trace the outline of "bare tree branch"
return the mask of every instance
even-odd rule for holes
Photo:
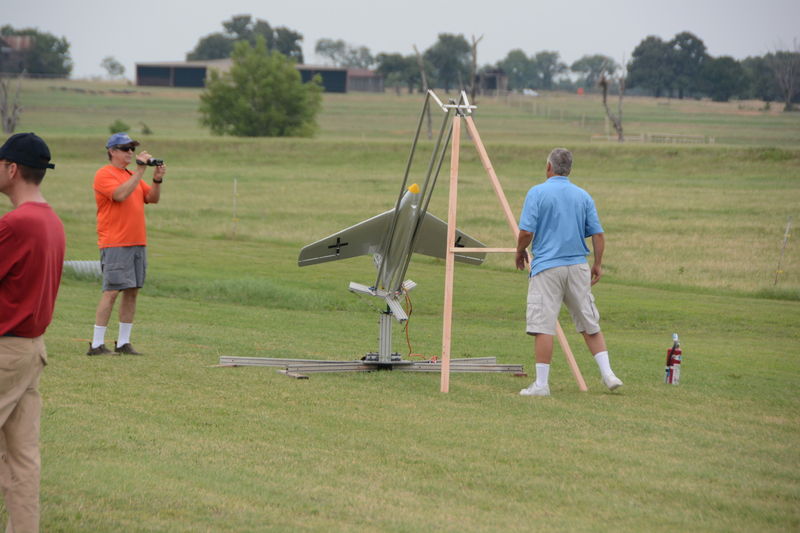
[[[625,89],[626,75],[624,67],[624,58],[623,61],[623,67],[621,72],[617,78],[617,83],[619,92],[617,114],[612,113],[610,109],[607,101],[609,82],[609,78],[606,72],[607,69],[603,68],[598,84],[602,89],[602,103],[608,117],[614,127],[618,137],[618,142],[624,142],[623,125],[623,101]]]
[[[483,39],[483,34],[477,40],[473,34],[472,38],[472,61],[471,70],[470,91],[470,95],[471,103],[475,104],[476,100],[476,88],[477,66],[477,47],[479,42]]]
[[[424,61],[422,56],[415,45],[412,45],[416,55],[418,66],[420,70],[423,87],[423,90],[426,94],[429,89],[427,78],[425,70]],[[431,115],[430,106],[426,106],[427,124],[427,137],[429,140],[432,139],[432,120]]]
[[[795,38],[793,45],[793,49],[789,51],[776,51],[766,56],[767,62],[774,74],[784,100],[784,111],[793,111],[793,99],[800,89],[800,45]]]
[[[19,103],[19,95],[21,87],[21,80],[25,73],[24,71],[17,77],[17,88],[12,102],[9,101],[9,86],[10,80],[7,78],[0,78],[0,119],[4,133],[9,134],[14,132],[20,115],[23,108]]]

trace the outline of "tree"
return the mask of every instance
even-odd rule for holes
[[[264,40],[268,50],[277,50],[287,56],[299,62],[303,61],[301,45],[298,43],[303,39],[302,35],[287,28],[281,27],[273,29],[267,21],[260,19],[253,20],[252,15],[237,15],[222,23],[225,32],[215,32],[201,38],[193,50],[186,55],[187,60],[200,60],[219,59],[231,57],[236,42],[243,41],[247,42],[254,47],[259,36]]]
[[[230,57],[233,50],[234,40],[221,33],[217,32],[208,35],[200,39],[193,51],[187,53],[186,60],[203,60],[220,59]]]
[[[672,46],[656,36],[648,36],[634,49],[631,61],[628,65],[627,88],[640,87],[649,91],[656,97],[660,97],[667,91],[671,96],[674,80],[674,63],[672,57],[673,51]]]
[[[326,38],[320,38],[315,45],[315,53],[320,56],[326,59],[334,66],[339,66],[344,60],[346,54],[345,51],[347,44],[341,39],[337,40]]]
[[[438,41],[424,52],[424,59],[433,67],[436,83],[444,88],[445,92],[449,92],[451,86],[458,84],[462,87],[469,74],[471,55],[471,47],[462,34],[457,35],[442,33],[438,37]]]
[[[709,58],[703,41],[690,32],[680,32],[668,43],[672,51],[670,57],[673,66],[674,84],[678,91],[678,98],[682,99],[686,93],[696,92],[703,84],[703,65]]]
[[[762,56],[744,58],[741,63],[744,73],[744,77],[745,87],[743,91],[743,96],[747,98],[753,98],[768,102],[781,99],[773,72],[766,58]]]
[[[421,76],[414,56],[403,56],[398,53],[386,54],[388,53],[381,53],[376,56],[377,67],[376,72],[384,77],[388,86],[398,86],[403,83],[407,88],[409,94],[413,93],[415,87],[419,87],[421,82]]]
[[[28,37],[31,45],[20,51],[20,61],[16,61],[9,64],[0,64],[0,71],[16,73],[25,71],[30,74],[46,74],[66,77],[70,75],[73,66],[69,51],[70,45],[66,38],[58,38],[49,33],[39,31],[33,28],[15,29],[9,25],[5,25],[0,30],[0,37]]]
[[[234,42],[244,40],[255,46],[257,36],[262,36],[265,40],[268,49],[272,49],[274,44],[274,34],[273,30],[267,21],[260,19],[253,20],[250,15],[235,15],[228,21],[222,23],[223,27],[230,39]]]
[[[508,76],[508,88],[514,90],[520,90],[532,87],[534,77],[533,66],[530,60],[523,50],[519,49],[514,49],[507,53],[506,57],[496,65]]]
[[[710,58],[704,63],[702,76],[704,79],[703,92],[709,95],[713,101],[721,102],[725,102],[735,95],[740,95],[745,89],[745,73],[741,64],[731,57],[726,56],[715,58]]]
[[[342,40],[336,40],[324,38],[317,41],[315,48],[315,53],[325,58],[334,66],[340,67],[369,69],[376,61],[367,47],[351,45]]]
[[[125,67],[118,61],[112,56],[107,56],[101,62],[100,66],[106,70],[110,78],[120,77],[124,75]]]
[[[559,75],[567,72],[567,65],[559,60],[559,53],[555,51],[540,51],[531,60],[537,81],[533,87],[549,90],[553,90],[555,78]]]
[[[228,35],[235,40],[245,40],[249,42],[252,32],[253,19],[251,15],[237,15],[231,17],[231,19],[222,23],[222,25]]]
[[[604,73],[607,77],[613,77],[619,67],[613,59],[604,55],[597,54],[593,55],[585,55],[571,64],[570,70],[581,75],[577,85],[589,89],[597,87],[601,77]]]
[[[213,134],[241,136],[312,136],[316,128],[316,116],[321,106],[321,96],[322,88],[318,78],[304,85],[292,60],[277,51],[268,51],[263,37],[258,36],[254,47],[246,41],[237,41],[232,55],[233,63],[231,70],[221,75],[213,69],[209,81],[200,99],[201,124],[210,127]]]
[[[794,51],[778,51],[768,54],[765,58],[775,77],[784,105],[784,111],[793,111],[793,101],[800,91],[800,48],[796,40],[794,46]]]
[[[275,47],[274,49],[298,63],[303,63],[303,55],[301,42],[304,38],[301,34],[285,27],[279,27],[275,29]]]
[[[252,25],[250,33],[247,39],[251,45],[255,46],[257,37],[262,36],[265,40],[267,48],[270,50],[274,49],[275,45],[275,32],[266,20],[257,19]],[[300,37],[301,41],[302,37]]]
[[[370,69],[375,63],[375,59],[368,47],[364,46],[350,48],[348,51],[348,55],[345,62],[342,66],[353,68]]]

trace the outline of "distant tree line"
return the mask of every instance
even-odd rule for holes
[[[680,32],[667,42],[656,36],[648,36],[637,45],[624,68],[609,57],[597,54],[586,55],[569,65],[562,61],[558,52],[545,50],[530,55],[520,49],[512,50],[496,64],[484,65],[479,71],[502,71],[508,78],[509,90],[595,90],[600,79],[624,72],[628,92],[664,97],[691,98],[708,97],[716,101],[727,101],[734,98],[782,102],[787,110],[800,100],[800,49],[796,41],[792,50],[776,51],[739,61],[729,56],[711,57],[701,39],[690,32]],[[383,75],[387,86],[406,89],[410,92],[421,89],[423,84],[421,65],[428,85],[445,89],[468,88],[472,83],[473,48],[463,35],[443,33],[438,35],[437,41],[420,55],[383,52],[373,55],[367,47],[352,45],[340,39],[321,38],[316,44],[315,53],[330,65],[353,68],[374,68]],[[187,55],[187,60],[230,58],[237,42],[244,41],[253,46],[262,37],[268,51],[276,51],[296,62],[303,63],[302,34],[285,26],[273,27],[266,21],[247,15],[237,15],[222,23],[223,30],[202,37]],[[27,37],[26,48],[0,54],[0,72],[42,74],[69,76],[73,67],[67,39],[31,28],[17,29],[5,24],[0,29],[0,37]]]
[[[631,60],[625,65],[627,91],[635,93],[682,98],[687,97],[708,97],[715,101],[727,101],[734,98],[782,102],[787,110],[800,100],[800,47],[790,51],[778,51],[738,61],[729,56],[711,57],[701,39],[689,32],[681,32],[668,42],[654,36],[647,37],[634,49]],[[483,66],[483,71],[499,69],[507,76],[509,90],[575,90],[579,88],[594,90],[603,76],[611,77],[622,70],[612,58],[599,54],[585,55],[568,66],[555,51],[540,51],[530,56],[520,49],[514,49],[494,65]],[[468,85],[469,44],[462,35],[441,34],[438,41],[424,53],[428,79],[432,85],[445,88]],[[420,76],[414,55],[382,54],[375,56],[378,71],[385,76],[387,85],[405,84],[410,91],[420,87]]]
[[[627,85],[629,89],[639,89],[656,97],[665,96],[682,98],[707,96],[716,101],[727,101],[733,98],[783,102],[788,111],[800,97],[800,51],[795,43],[795,49],[791,51],[778,51],[738,61],[728,56],[713,57],[708,54],[705,45],[701,39],[689,32],[681,32],[667,42],[656,36],[648,36],[634,49],[631,60],[627,66]]]
[[[478,72],[502,71],[508,78],[508,90],[540,89],[545,90],[574,90],[578,88],[594,89],[603,73],[611,74],[619,68],[614,59],[601,55],[587,55],[569,65],[561,61],[559,53],[555,51],[541,51],[530,56],[520,49],[514,49],[496,64],[484,65]],[[441,87],[445,89],[468,87],[470,83],[470,65],[472,58],[472,48],[464,36],[443,33],[438,36],[438,40],[422,54],[426,76],[431,86]],[[421,73],[416,56],[393,53],[379,53],[374,58],[376,70],[383,75],[388,86],[404,85],[410,92],[421,88]],[[339,66],[349,66],[344,62]]]

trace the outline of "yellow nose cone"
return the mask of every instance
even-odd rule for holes
[[[420,187],[418,186],[419,185],[415,183],[408,187],[408,191],[409,191],[414,194],[419,194],[420,190]]]

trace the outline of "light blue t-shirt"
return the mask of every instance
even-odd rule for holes
[[[550,268],[586,263],[586,257],[590,252],[584,239],[603,232],[594,202],[588,193],[572,183],[564,176],[553,176],[543,183],[532,187],[527,194],[520,219],[519,228],[534,234],[532,245],[533,259],[531,265],[531,276]]]

